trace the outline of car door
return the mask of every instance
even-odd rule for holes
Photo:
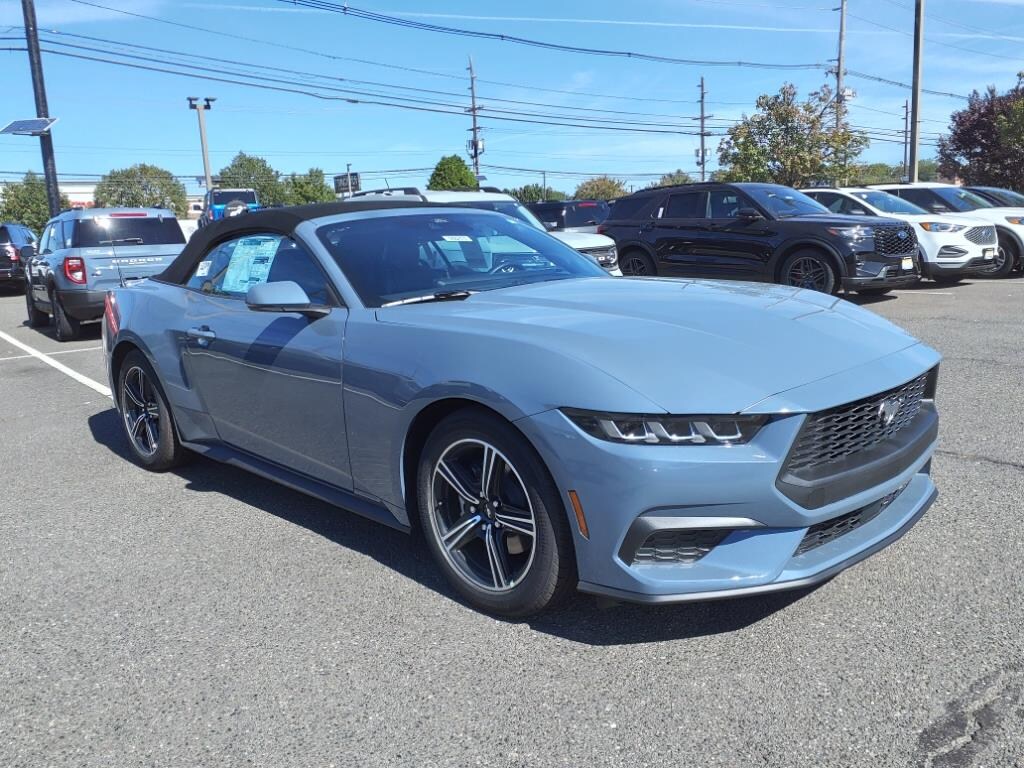
[[[706,193],[702,190],[673,192],[655,213],[655,218],[647,225],[652,231],[647,240],[652,244],[656,254],[658,274],[670,276],[700,276],[698,257],[701,240],[707,236],[707,222],[704,216]]]
[[[702,239],[698,259],[700,272],[706,276],[733,279],[763,279],[772,251],[768,241],[772,234],[771,222],[764,218],[752,219],[739,217],[741,209],[758,209],[748,197],[738,190],[725,187],[709,191],[707,199],[707,235]]]
[[[48,283],[56,261],[55,249],[60,246],[62,228],[60,221],[52,221],[44,229],[37,253],[26,267],[30,273],[30,283],[33,299],[38,306],[49,307]]]
[[[315,257],[299,243],[281,234],[263,233],[237,237],[214,247],[194,268],[189,281],[182,331],[183,363],[191,386],[197,391],[223,442],[269,461],[342,488],[352,488],[342,395],[343,336],[348,314]],[[262,282],[293,281],[302,286],[313,303],[332,308],[326,316],[312,317],[296,312],[263,312],[249,309],[244,299],[250,287]]]

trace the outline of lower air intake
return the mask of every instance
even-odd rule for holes
[[[633,558],[633,564],[665,563],[686,564],[695,563],[705,556],[727,536],[731,531],[727,529],[689,529],[687,530],[665,530],[652,533],[636,551]]]

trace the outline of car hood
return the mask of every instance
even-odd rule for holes
[[[485,335],[495,340],[495,354],[502,354],[502,340],[542,348],[602,370],[670,413],[730,413],[745,410],[767,397],[829,377],[918,344],[914,338],[875,314],[832,296],[789,287],[739,282],[637,278],[594,278],[556,281],[478,293],[463,301],[400,306],[377,310],[378,320],[460,333]],[[572,406],[572,392],[580,381],[562,381],[566,390],[560,401]]]
[[[612,239],[606,236],[592,233],[561,231],[555,231],[549,233],[554,237],[573,248],[577,250],[581,250],[614,247],[615,243]]]
[[[928,214],[929,213],[917,214],[901,214],[891,214],[892,217],[916,224],[923,222],[934,222],[956,224],[967,226],[988,226],[990,222],[967,213],[962,214],[958,213]]]
[[[902,223],[894,217],[830,214],[813,214],[784,217],[777,220],[783,222],[814,223],[825,226],[889,226]]]
[[[960,216],[971,217],[977,219],[983,219],[988,223],[1001,224],[1005,226],[1022,226],[1020,225],[1013,225],[1006,221],[1006,217],[1024,217],[1024,208],[1004,207],[994,207],[992,208],[981,208],[965,212],[945,215],[953,215],[959,218]]]

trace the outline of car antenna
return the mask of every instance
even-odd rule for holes
[[[390,191],[390,189],[391,189],[388,181],[386,177],[384,177],[385,184],[388,190]]]

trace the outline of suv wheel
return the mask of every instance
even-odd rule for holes
[[[819,252],[811,250],[798,250],[787,258],[782,266],[780,282],[785,285],[815,290],[823,293],[830,294],[834,293],[837,287],[836,274],[828,258]]]
[[[978,273],[985,277],[993,277],[1000,278],[1008,276],[1013,270],[1020,257],[1016,244],[1009,235],[1000,232],[998,236],[998,245],[993,266]]]
[[[624,276],[653,276],[657,275],[657,271],[653,261],[644,251],[637,249],[633,249],[625,252],[619,259],[619,266]]]
[[[49,294],[54,322],[55,332],[57,340],[63,342],[76,340],[80,336],[81,326],[80,321],[67,315],[55,291],[51,290]]]
[[[420,520],[434,558],[453,587],[474,607],[500,615],[517,618],[538,612],[562,600],[573,588],[576,574],[573,545],[565,507],[547,471],[530,445],[512,426],[490,414],[467,410],[454,413],[435,428],[424,448],[418,470],[418,501]]]
[[[25,293],[28,326],[32,328],[39,328],[45,326],[49,321],[49,314],[36,308],[32,293],[32,288],[30,283],[26,282],[26,295]]]
[[[116,403],[121,416],[122,426],[134,459],[145,468],[155,471],[164,471],[181,463],[186,454],[179,441],[172,414],[149,362],[141,352],[132,351],[123,360],[117,375]]]

